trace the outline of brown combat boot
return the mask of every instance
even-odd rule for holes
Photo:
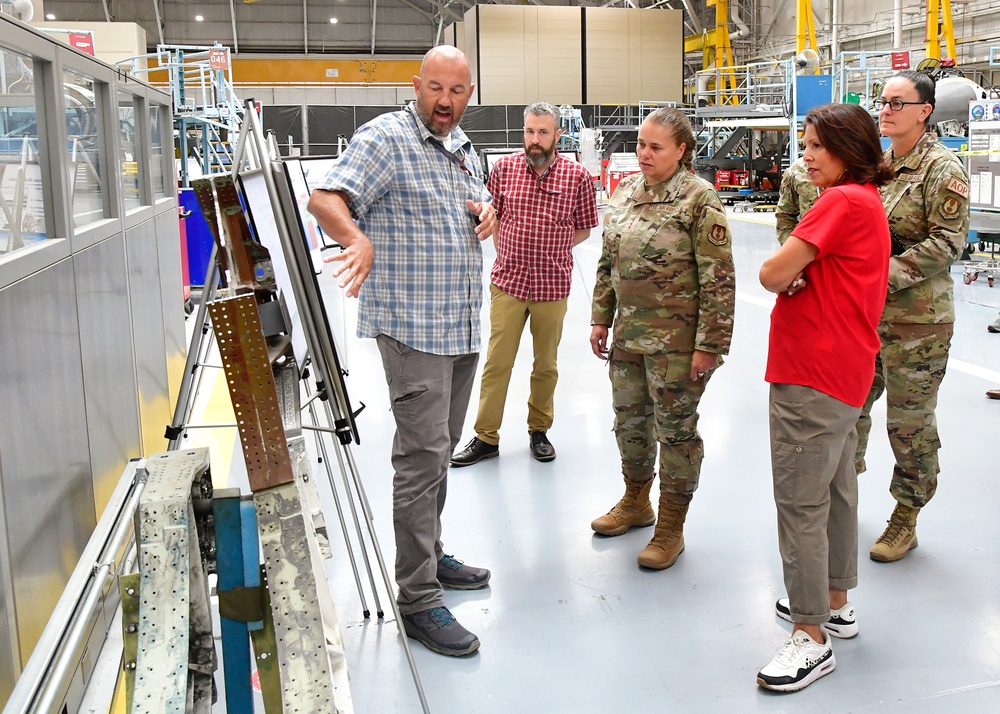
[[[905,557],[910,550],[916,548],[918,544],[915,529],[916,521],[919,509],[897,503],[891,516],[886,529],[870,550],[870,559],[881,562],[895,562]]]
[[[649,493],[652,483],[652,479],[644,482],[638,482],[625,478],[626,491],[623,497],[607,514],[592,521],[591,527],[595,532],[607,536],[615,536],[623,534],[632,527],[645,527],[653,524],[656,518],[649,499]]]
[[[683,527],[689,507],[689,502],[679,502],[670,500],[662,493],[660,497],[658,518],[653,537],[650,542],[638,556],[637,561],[640,566],[658,570],[669,568],[674,564],[685,546],[683,536]]]

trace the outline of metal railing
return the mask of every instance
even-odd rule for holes
[[[65,711],[77,711],[80,701],[69,701],[82,695],[97,659],[90,647],[102,645],[111,626],[120,599],[117,583],[118,577],[130,570],[134,559],[134,537],[133,517],[145,485],[144,460],[134,459],[128,463],[112,496],[13,690],[4,710],[5,714],[48,714]]]
[[[698,106],[709,105],[725,105],[779,108],[791,106],[794,69],[791,59],[770,62],[754,63],[744,65],[703,70],[696,73],[696,84],[695,101]]]
[[[833,101],[845,101],[852,93],[857,95],[863,107],[870,109],[873,96],[883,82],[896,71],[892,67],[892,52],[842,52],[833,62],[831,68],[834,84]]]

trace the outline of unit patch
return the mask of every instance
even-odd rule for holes
[[[728,240],[727,230],[725,225],[719,224],[714,224],[711,229],[709,236],[709,241],[716,246],[722,246],[726,244]]]
[[[965,198],[969,198],[969,186],[958,178],[950,178],[950,180],[946,188],[951,191]]]
[[[959,215],[961,203],[960,203],[959,199],[953,196],[948,196],[941,205],[939,210],[943,217],[948,220],[953,220]]]

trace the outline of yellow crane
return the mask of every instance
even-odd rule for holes
[[[957,54],[956,49],[953,22],[950,4],[950,0],[928,0],[927,5],[926,36],[926,58],[941,59],[940,44],[942,37],[945,41],[947,56],[954,60]],[[942,20],[939,23],[939,12]]]
[[[807,0],[798,0],[796,18],[796,57],[809,47],[816,53],[816,58],[820,57],[817,44],[811,3]],[[821,73],[818,63],[812,71],[816,74]]]
[[[706,0],[706,7],[715,7],[716,27],[711,30],[706,30],[701,34],[684,37],[684,53],[702,50],[703,56],[703,70],[715,69],[715,74],[720,87],[726,85],[732,90],[736,90],[737,80],[733,69],[734,65],[728,20],[729,14],[729,0]],[[735,97],[731,96],[723,100],[723,103],[735,102]]]

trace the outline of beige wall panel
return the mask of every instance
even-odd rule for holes
[[[306,87],[306,104],[314,104],[318,105],[331,104],[336,104],[337,88],[326,86],[328,87]],[[364,102],[367,104],[373,104],[376,102]]]
[[[275,88],[271,87],[234,87],[234,93],[242,102],[249,98],[253,98],[258,101],[264,106],[275,105],[274,96]]]
[[[643,99],[642,84],[642,66],[645,59],[642,42],[642,18],[639,12],[624,10],[628,15],[628,35],[626,41],[628,57],[628,71],[627,78],[629,103],[637,103]]]
[[[307,92],[306,88],[300,87],[275,87],[273,90],[273,103],[279,105],[301,105],[308,102]]]
[[[629,23],[627,10],[618,8],[587,8],[587,102],[617,104],[628,102],[628,53],[627,42]]]
[[[524,102],[543,100],[558,104],[578,104],[582,102],[582,62],[581,11],[579,7],[532,7],[537,13],[537,31],[535,35],[537,44],[537,65],[527,67],[526,84],[531,76],[537,77],[537,93],[528,92]]]
[[[55,39],[68,44],[68,34],[57,30],[84,30],[93,32],[95,55],[98,59],[113,65],[118,61],[146,54],[146,33],[142,26],[129,22],[100,23],[96,22],[75,22],[62,20],[49,22],[32,22],[31,25],[45,31]],[[38,11],[35,16],[41,18],[42,12]],[[145,79],[145,74],[139,74],[140,79]]]
[[[397,92],[395,88],[387,87],[380,88],[368,87],[338,87],[335,94],[336,98],[335,103],[342,105],[393,105],[396,101]]]
[[[477,31],[478,27],[477,14],[477,8],[473,7],[465,13],[464,22],[462,23],[464,38],[465,53],[471,65],[473,81],[477,86],[479,84]],[[471,104],[480,104],[479,98],[480,92],[478,86],[471,100]]]
[[[527,103],[534,100],[530,98],[539,96],[539,79],[541,64],[539,55],[540,49],[539,34],[539,8],[535,7],[522,7],[523,21],[522,29],[524,44],[524,52],[523,91],[521,97],[516,103]]]
[[[682,65],[683,43],[682,10],[639,10],[634,13],[640,16],[640,33],[642,52],[642,58],[637,71],[640,81],[640,96],[631,101],[670,101],[681,102],[683,98],[683,70]]]
[[[445,30],[442,37],[442,43],[452,45],[465,52],[467,48],[464,26],[464,22],[455,22],[448,26]]]
[[[523,102],[526,66],[525,51],[524,8],[511,6],[479,6],[479,20],[481,28],[479,35],[480,85],[478,104],[515,104]]]

